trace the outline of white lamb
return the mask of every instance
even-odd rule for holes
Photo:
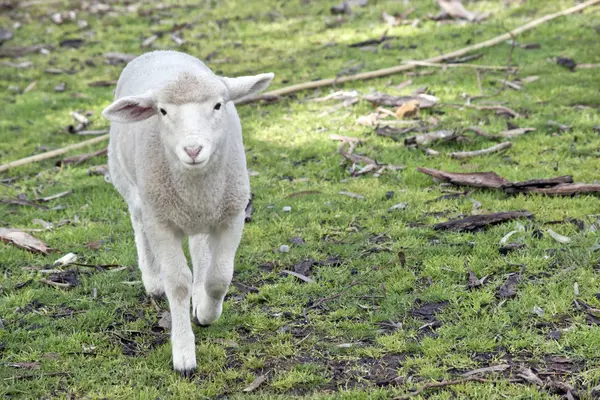
[[[242,235],[245,208],[249,200],[249,182],[240,121],[233,101],[258,93],[269,85],[273,77],[272,73],[236,78],[219,77],[195,57],[175,51],[158,51],[145,54],[135,59],[124,68],[117,85],[114,102],[102,112],[111,122],[108,157],[111,180],[128,204],[135,235],[139,265],[145,290],[152,296],[166,295],[171,310],[172,326],[171,340],[174,369],[184,376],[190,376],[196,367],[195,342],[190,320],[190,296],[196,322],[201,325],[211,324],[221,315],[224,298],[232,278],[235,254]],[[193,268],[193,276],[182,249],[182,239],[188,235]]]

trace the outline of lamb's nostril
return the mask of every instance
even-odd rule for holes
[[[194,160],[199,154],[201,151],[203,147],[201,146],[188,146],[184,147],[185,152]]]

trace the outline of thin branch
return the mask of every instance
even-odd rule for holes
[[[462,159],[469,158],[477,156],[485,155],[506,150],[512,146],[512,142],[505,142],[498,144],[489,148],[474,151],[462,152],[455,152],[448,154],[453,158],[458,159]]]
[[[463,63],[436,63],[424,61],[409,60],[405,62],[405,64],[412,65],[430,67],[447,68],[445,67],[454,68],[470,68],[478,70],[509,70],[514,71],[518,69],[516,67],[504,66],[496,66],[482,65]]]

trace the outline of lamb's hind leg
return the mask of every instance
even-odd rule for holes
[[[132,224],[134,230],[138,259],[138,265],[142,275],[142,281],[147,294],[154,297],[159,297],[165,295],[164,286],[161,275],[160,267],[157,262],[156,258],[151,249],[146,236],[143,223],[141,209],[130,208],[130,212]]]
[[[201,325],[209,325],[218,319],[222,313],[223,301],[233,276],[235,254],[241,239],[244,223],[244,215],[240,214],[223,226],[217,229],[208,236],[195,236],[189,240],[194,269],[193,312],[197,323]]]

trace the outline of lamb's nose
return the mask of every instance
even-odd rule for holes
[[[193,161],[198,156],[201,151],[203,147],[201,146],[187,146],[183,148]]]

